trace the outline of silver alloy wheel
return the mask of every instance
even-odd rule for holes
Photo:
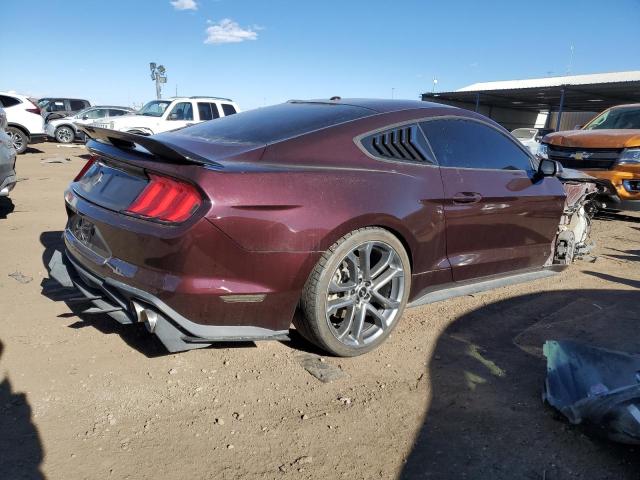
[[[333,335],[343,344],[353,347],[360,347],[370,344],[392,326],[398,315],[405,289],[405,272],[399,255],[389,244],[377,241],[370,241],[358,246],[343,258],[336,269],[327,288],[325,313],[327,322]]]
[[[13,148],[17,151],[21,151],[21,150],[24,146],[24,139],[22,135],[16,134],[11,131],[7,131],[6,133],[8,134],[11,140]]]
[[[65,126],[59,127],[56,131],[56,140],[61,143],[71,143],[74,139],[74,133],[71,128]]]

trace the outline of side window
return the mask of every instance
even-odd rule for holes
[[[430,164],[434,163],[427,144],[422,133],[416,124],[409,124],[396,127],[372,134],[366,136],[360,140],[362,147],[371,155],[378,158],[390,160],[417,162]]]
[[[89,120],[90,119],[96,119],[105,117],[107,112],[106,109],[93,109],[86,112],[85,116],[87,116]]]
[[[433,149],[439,164],[444,167],[491,169],[508,170],[532,170],[530,157],[510,139],[496,130],[479,122],[453,119],[447,120],[424,121],[421,125]]]
[[[7,107],[11,107],[19,104],[22,102],[18,99],[10,96],[3,95],[0,95],[0,106]]]
[[[237,113],[236,110],[233,105],[223,103],[221,105],[225,116],[233,115],[233,114]]]
[[[84,101],[80,100],[69,100],[71,112],[72,111],[79,111],[88,107],[90,105],[86,105]]]
[[[66,108],[63,100],[55,100],[51,102],[48,105],[46,110],[50,112],[62,112],[66,111]]]
[[[219,118],[219,113],[216,104],[208,103],[202,103],[198,102],[199,117],[201,121],[206,121],[214,119]]]
[[[220,117],[220,113],[219,110],[218,105],[214,103],[210,103],[211,110],[213,115],[212,119],[216,119]]]
[[[121,116],[126,114],[130,112],[128,112],[123,110],[115,109],[109,109],[109,116],[112,117]]]
[[[181,102],[176,104],[168,116],[168,120],[179,120],[186,121],[193,120],[193,113],[192,104],[189,102]]]

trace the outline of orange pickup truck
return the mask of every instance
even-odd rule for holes
[[[565,167],[580,170],[607,183],[607,191],[598,199],[602,208],[640,211],[640,104],[615,106],[604,111],[579,130],[557,132],[546,135],[541,142],[540,155],[559,162]]]

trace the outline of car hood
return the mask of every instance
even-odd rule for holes
[[[636,129],[603,129],[601,130],[584,130],[566,131],[551,133],[544,137],[543,142],[551,145],[569,147],[596,148],[627,148],[640,146],[640,130]]]
[[[113,122],[114,126],[126,125],[137,126],[149,126],[154,125],[161,120],[161,117],[154,117],[142,115],[133,114],[130,114],[117,117],[109,118],[109,123]]]

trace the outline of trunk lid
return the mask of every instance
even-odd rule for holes
[[[265,148],[263,145],[247,144],[222,144],[195,140],[181,141],[179,145],[168,141],[173,137],[166,138],[160,135],[148,137],[89,126],[80,127],[91,139],[86,146],[96,159],[81,179],[72,183],[71,188],[75,194],[94,204],[113,211],[122,211],[128,208],[149,183],[149,174],[157,174],[171,177],[188,182],[196,186],[201,185],[205,177],[224,171],[232,171],[242,169],[260,159]]]

